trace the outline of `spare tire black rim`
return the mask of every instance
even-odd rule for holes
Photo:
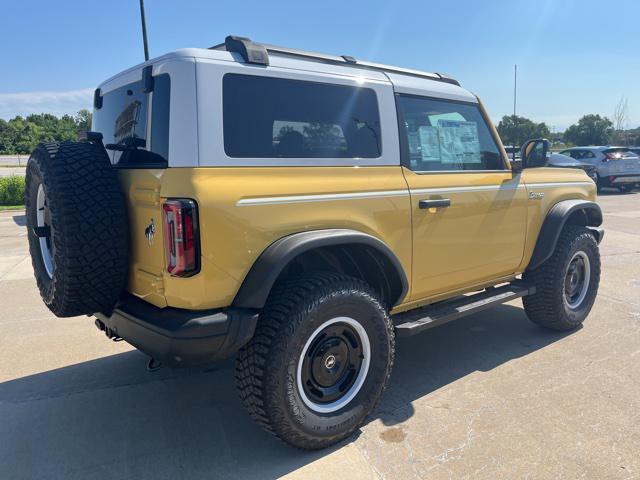
[[[37,226],[40,231],[48,231],[48,235],[39,235],[39,239],[40,251],[44,266],[48,276],[52,279],[54,268],[53,259],[55,250],[52,239],[51,231],[51,218],[49,208],[47,202],[44,186],[41,183],[38,188],[37,199],[37,209],[36,216]]]
[[[361,388],[368,372],[370,360],[370,343],[367,333],[360,323],[350,317],[337,317],[325,322],[313,332],[306,343],[298,363],[297,380],[299,392],[303,401],[310,409],[319,413],[331,413],[347,405],[355,396]]]
[[[588,255],[582,251],[577,251],[570,260],[565,276],[564,289],[564,299],[567,306],[572,310],[578,308],[581,304],[586,296],[588,291],[590,279],[590,263]]]

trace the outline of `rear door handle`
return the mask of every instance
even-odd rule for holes
[[[451,200],[447,198],[442,199],[428,200],[419,200],[419,209],[440,208],[445,208],[451,206]]]

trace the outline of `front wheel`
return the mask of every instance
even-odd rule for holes
[[[395,347],[394,331],[389,316],[370,287],[358,279],[332,273],[319,273],[304,276],[281,283],[275,287],[260,317],[254,337],[239,353],[236,364],[236,378],[240,396],[252,417],[267,430],[293,446],[306,449],[325,448],[349,436],[360,426],[375,406],[387,384],[393,363]]]
[[[544,327],[561,331],[573,329],[581,325],[593,306],[598,290],[601,266],[598,245],[593,235],[584,227],[569,225],[563,229],[552,256],[536,269],[524,272],[523,279],[536,287],[536,293],[523,298],[524,309],[529,319],[535,323]]]

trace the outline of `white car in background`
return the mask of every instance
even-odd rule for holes
[[[614,187],[624,192],[632,190],[636,186],[640,184],[640,158],[637,153],[626,147],[604,146],[591,146],[587,147],[576,147],[567,149],[560,152],[560,154],[569,156],[583,163],[589,164],[596,167],[596,171],[593,177],[599,192],[604,187]]]

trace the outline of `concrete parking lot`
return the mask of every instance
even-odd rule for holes
[[[434,329],[420,336],[400,341],[391,384],[378,408],[357,435],[335,448],[320,452],[300,452],[284,445],[252,424],[236,396],[231,361],[206,370],[161,370],[152,374],[145,370],[146,358],[123,342],[109,342],[88,317],[56,319],[41,302],[32,275],[26,244],[25,218],[23,212],[0,212],[0,479],[213,478],[217,479],[322,478],[375,478],[398,479],[429,478],[548,478],[627,479],[640,477],[640,192],[621,194],[611,192],[598,198],[604,211],[606,235],[602,245],[603,273],[598,300],[584,327],[572,333],[550,333],[530,324],[517,301]]]

